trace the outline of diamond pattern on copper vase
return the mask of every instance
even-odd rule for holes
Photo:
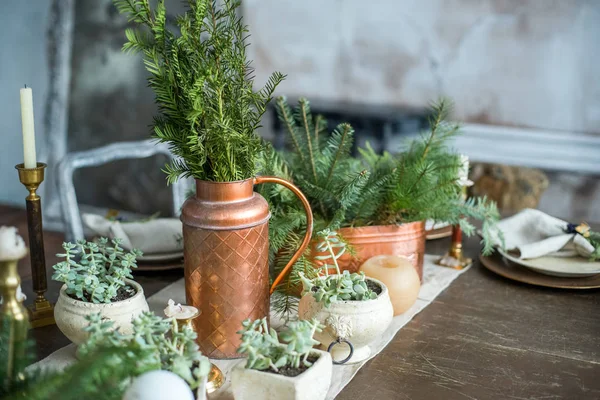
[[[193,321],[198,335],[198,343],[203,354],[212,358],[236,358],[241,357],[236,351],[240,343],[239,336],[236,332],[240,330],[242,321],[248,318],[253,319],[268,317],[269,304],[268,243],[268,222],[254,227],[238,230],[224,230],[218,231],[194,228],[184,224],[185,274],[187,303],[199,309],[202,314]]]

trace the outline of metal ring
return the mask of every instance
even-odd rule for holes
[[[345,343],[347,344],[350,350],[349,356],[340,361],[336,361],[332,359],[333,364],[339,365],[344,364],[349,361],[352,357],[354,352],[354,348],[351,342],[346,339],[342,338],[336,338],[338,339],[332,342],[331,342],[327,349],[327,350],[330,354],[334,346],[338,344]]]

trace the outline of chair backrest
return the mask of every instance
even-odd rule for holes
[[[85,238],[82,222],[73,181],[73,174],[75,170],[82,168],[102,165],[116,160],[147,158],[161,153],[172,159],[176,158],[170,151],[166,144],[158,144],[153,140],[130,142],[119,142],[91,150],[68,153],[58,166],[58,179],[60,203],[65,231],[66,240],[71,241]],[[181,206],[186,197],[187,183],[186,179],[181,179],[176,183],[172,185],[173,199],[173,215],[179,215]]]
[[[45,140],[45,146],[41,146],[40,161],[47,163],[46,180],[45,184],[41,186],[41,195],[44,206],[44,227],[53,230],[64,230],[61,213],[60,202],[60,193],[62,189],[58,184],[57,174],[58,166],[67,153],[68,111],[70,89],[73,34],[75,22],[75,0],[51,0],[47,35],[48,81],[48,87],[44,113],[44,134],[40,139]]]

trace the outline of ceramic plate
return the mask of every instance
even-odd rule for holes
[[[145,254],[142,256],[137,258],[138,261],[145,263],[159,263],[178,260],[183,258],[183,251],[177,251],[179,252],[163,253]]]
[[[452,235],[452,226],[449,225],[438,229],[428,230],[426,232],[426,239],[429,240],[434,240],[448,237]]]
[[[436,222],[432,220],[426,220],[425,226],[425,230],[428,231],[440,229],[450,226],[450,224],[446,222]]]
[[[433,240],[447,237],[452,235],[452,226],[446,222],[435,222],[431,220],[427,220],[425,225],[426,235],[426,240]]]
[[[486,256],[481,255],[479,258],[483,266],[489,270],[497,274],[509,279],[533,285],[555,288],[568,289],[591,289],[600,288],[600,274],[589,277],[582,277],[577,279],[553,276],[538,273],[534,271],[516,264],[498,255]]]
[[[514,263],[530,269],[542,274],[558,277],[577,278],[587,277],[600,274],[600,262],[596,261],[594,262],[578,257],[541,257],[534,259],[522,260],[498,248],[499,253],[508,260]]]

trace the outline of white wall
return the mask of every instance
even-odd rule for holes
[[[271,0],[244,0],[244,15],[252,34],[250,50],[255,61],[258,81],[263,81],[272,70],[279,70],[290,77],[280,88],[280,93],[313,98],[423,107],[442,94],[456,101],[456,117],[464,121],[539,128],[600,133],[600,75],[597,67],[600,63],[600,2],[593,0],[372,0],[313,0],[293,1]]]
[[[25,84],[33,89],[37,152],[39,158],[44,146],[43,113],[47,90],[47,78],[46,43],[45,37],[50,0],[37,0],[35,1],[3,1],[0,8],[0,71],[0,203],[14,204],[23,206],[27,191],[19,181],[14,166],[23,161],[19,90]]]

